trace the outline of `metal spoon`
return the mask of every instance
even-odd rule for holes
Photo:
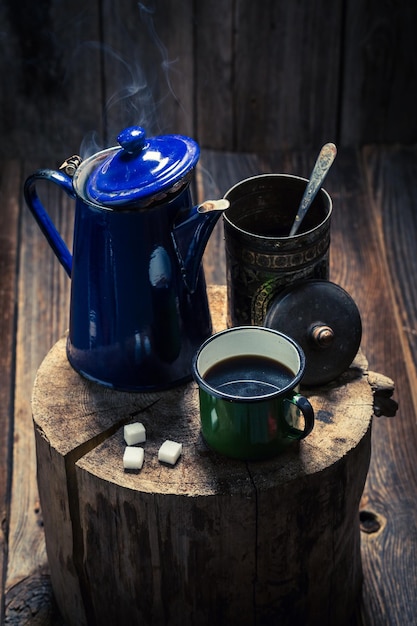
[[[298,209],[298,211],[290,231],[289,236],[294,236],[297,232],[309,208],[317,193],[321,187],[326,176],[336,156],[337,152],[336,146],[332,143],[327,143],[322,148],[318,156]]]

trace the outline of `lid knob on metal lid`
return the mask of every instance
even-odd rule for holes
[[[335,379],[350,366],[359,349],[362,333],[361,318],[355,302],[343,288],[329,281],[308,279],[290,286],[275,296],[271,303],[264,320],[265,326],[285,333],[298,342],[306,355],[306,369],[301,383],[307,385],[316,385],[325,384]]]
[[[145,147],[146,134],[145,130],[141,127],[136,126],[132,126],[125,129],[118,135],[117,140],[121,147],[129,154],[135,155],[139,153]]]
[[[317,324],[313,324],[310,330],[310,336],[317,346],[324,349],[329,348],[332,344],[334,340],[334,332],[332,328],[325,324],[315,323]]]

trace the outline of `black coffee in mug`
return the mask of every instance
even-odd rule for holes
[[[235,459],[246,460],[263,460],[279,454],[294,442],[305,438],[314,428],[314,410],[307,398],[299,394],[299,385],[305,371],[305,357],[303,351],[293,339],[273,329],[253,325],[229,328],[213,335],[203,343],[193,359],[193,376],[198,385],[201,431],[205,442],[217,452]]]
[[[292,371],[283,364],[273,359],[260,355],[238,355],[218,361],[208,369],[204,376],[206,383],[217,390],[238,397],[254,397],[265,396],[280,391],[290,385],[295,376]]]

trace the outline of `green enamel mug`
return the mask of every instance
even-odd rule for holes
[[[244,460],[259,460],[271,458],[279,454],[295,441],[305,438],[314,428],[314,411],[309,401],[299,393],[299,385],[305,369],[305,357],[301,348],[293,339],[278,331],[258,326],[241,326],[227,329],[213,335],[202,344],[193,359],[193,376],[198,385],[202,434],[206,442],[213,450],[232,458]]]

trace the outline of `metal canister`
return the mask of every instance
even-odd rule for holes
[[[314,200],[297,235],[290,237],[289,232],[308,181],[303,178],[286,174],[264,174],[243,180],[227,191],[225,197],[231,205],[223,214],[226,250],[228,326],[251,324],[262,325],[271,302],[275,296],[290,285],[306,279],[329,279],[330,224],[332,211],[332,199],[322,187]]]

